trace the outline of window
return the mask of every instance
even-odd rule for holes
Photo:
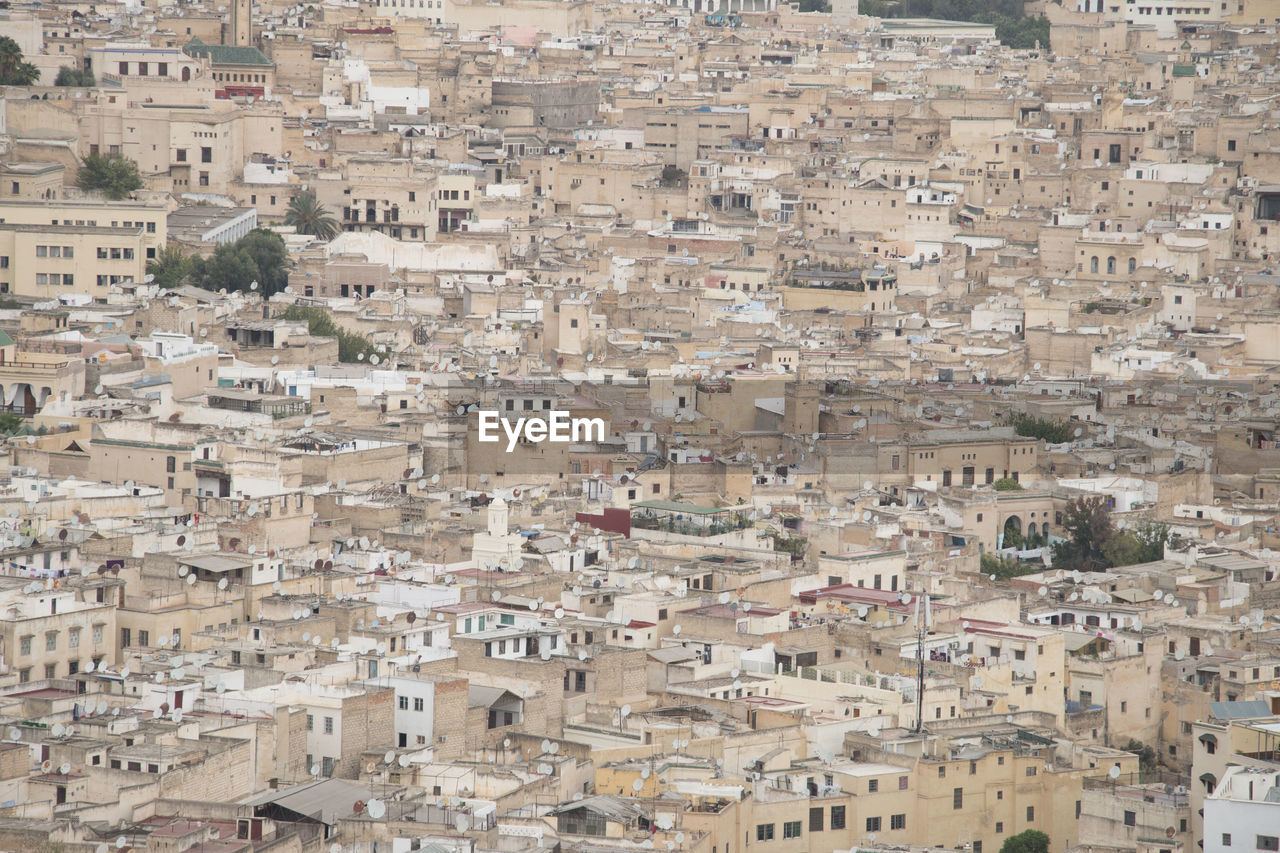
[[[1035,811],[1034,806],[1026,806],[1026,822],[1033,822],[1034,820]]]
[[[52,652],[57,650],[57,642],[58,632],[54,631],[46,632],[46,643],[45,647],[46,651]]]
[[[784,839],[800,838],[802,834],[802,821],[791,821],[784,823]]]
[[[176,162],[182,163],[187,161],[187,149],[176,149],[175,154],[175,158]]]
[[[995,822],[995,830],[996,834],[1002,834],[1004,830],[1003,822]]]
[[[334,728],[334,719],[330,716],[326,716],[324,719],[324,734],[333,734]]]
[[[408,696],[398,696],[398,708],[401,710],[408,710]]]
[[[876,793],[878,790],[878,779],[871,779],[868,783],[868,793]]]
[[[1132,827],[1136,825],[1136,811],[1126,810],[1124,813],[1124,825]]]
[[[80,644],[81,628],[71,628],[69,631],[69,644],[70,648],[79,648]]]
[[[1271,851],[1280,851],[1280,836],[1258,835],[1256,838],[1256,846],[1258,850]]]
[[[963,789],[959,787],[953,789],[953,809],[958,810],[963,808]]]
[[[212,147],[201,147],[201,163],[212,163]]]
[[[881,818],[877,816],[866,818],[866,832],[879,832],[881,828]]]
[[[424,698],[418,697],[413,700],[415,712],[420,712],[424,711]]]
[[[770,841],[774,839],[774,824],[759,824],[756,828],[756,838],[758,842],[763,841]]]
[[[121,631],[121,646],[126,648],[132,645],[131,629],[123,628]]]
[[[820,807],[816,808],[810,808],[809,813],[809,832],[820,832],[824,830],[824,810]]]
[[[830,814],[830,826],[832,830],[837,830],[844,829],[846,825],[846,806],[832,806]]]
[[[139,630],[138,635],[139,645],[146,647],[150,645],[149,640],[149,630]]]
[[[906,828],[906,813],[891,815],[890,830],[900,830]]]
[[[1037,767],[1033,766],[1028,766],[1025,770],[1025,775],[1028,777],[1033,777],[1037,775]]]

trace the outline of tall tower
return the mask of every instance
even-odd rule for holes
[[[230,19],[227,36],[223,43],[238,46],[252,46],[252,0],[231,0],[230,13]]]

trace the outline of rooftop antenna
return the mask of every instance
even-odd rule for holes
[[[917,596],[915,612],[918,645],[917,650],[918,663],[916,709],[917,713],[913,734],[923,734],[923,698],[925,682],[925,643],[931,621],[931,599],[928,593],[924,592]],[[923,621],[921,617],[921,598],[923,602]]]

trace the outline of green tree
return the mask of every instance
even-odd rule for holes
[[[113,156],[97,154],[89,154],[84,160],[77,175],[77,187],[88,192],[100,192],[108,198],[114,200],[124,199],[131,193],[143,187],[143,182],[135,162],[117,155]]]
[[[148,261],[146,269],[148,273],[152,275],[156,284],[165,289],[171,289],[179,286],[187,276],[191,274],[193,267],[192,260],[175,246],[167,246],[159,251],[154,259]]]
[[[831,11],[830,3],[826,0],[799,0],[798,11],[803,13],[812,12],[820,12],[825,13]]]
[[[1101,497],[1081,497],[1068,502],[1063,513],[1063,528],[1065,539],[1053,544],[1053,558],[1055,568],[1086,571],[1106,569],[1112,565],[1105,554],[1108,544],[1116,532],[1110,515]]]
[[[1104,546],[1103,551],[1111,566],[1125,566],[1158,561],[1164,559],[1164,550],[1166,543],[1174,543],[1174,539],[1167,524],[1160,522],[1143,522],[1131,528],[1116,532]]]
[[[1049,853],[1050,839],[1046,833],[1030,829],[1009,837],[1002,845],[999,853]]]
[[[339,344],[339,361],[344,362],[368,361],[375,352],[374,344],[365,336],[348,331],[339,326],[328,312],[321,308],[294,304],[290,306],[281,316],[287,320],[308,322],[308,333],[314,337],[336,337]]]
[[[236,242],[236,245],[248,254],[258,268],[259,272],[258,280],[261,292],[268,296],[283,290],[287,286],[290,263],[283,238],[274,232],[266,229],[259,228],[252,231]]]
[[[1015,413],[1010,417],[1010,422],[1018,435],[1040,439],[1051,444],[1057,444],[1070,441],[1072,437],[1072,429],[1067,423],[1040,418],[1020,413]]]
[[[61,66],[53,85],[60,87],[92,87],[96,85],[95,75],[90,71],[82,71],[69,66]]]
[[[660,177],[660,185],[669,188],[682,186],[687,177],[687,173],[675,165],[669,164],[663,167]]]
[[[1148,781],[1157,769],[1157,757],[1154,748],[1135,739],[1130,738],[1127,744],[1120,749],[1136,754],[1139,758],[1140,781]]]
[[[290,200],[284,223],[296,228],[298,234],[315,236],[318,240],[328,241],[334,239],[339,231],[337,221],[312,193],[301,193]]]
[[[27,86],[36,83],[41,74],[34,64],[26,62],[20,47],[13,38],[5,36],[0,38],[0,85],[11,86]]]
[[[989,576],[994,575],[997,580],[1008,580],[1012,578],[1043,571],[1043,565],[1038,563],[1024,562],[991,554],[981,554],[980,559],[980,569],[983,574]]]
[[[1024,489],[1018,481],[1006,477],[997,479],[993,483],[993,488],[997,491],[1020,491]]]
[[[287,285],[289,261],[283,240],[278,234],[264,229],[256,229],[235,242],[218,245],[212,256],[191,258],[190,280],[199,287],[210,290],[244,291],[255,290],[268,297],[282,290]]]
[[[17,414],[10,412],[0,413],[0,433],[10,435],[17,431],[22,425],[22,418]]]

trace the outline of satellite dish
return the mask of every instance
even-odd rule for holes
[[[53,738],[61,738],[65,733],[65,727],[61,724],[55,724],[50,731]]]
[[[386,806],[381,800],[373,799],[368,802],[367,807],[368,814],[375,819],[381,819],[386,813]]]
[[[1121,774],[1121,770],[1119,765],[1113,765],[1108,772],[1108,776],[1113,780],[1118,779]]]
[[[64,763],[58,767],[58,771],[61,775],[65,775],[69,774],[72,769],[70,763]]]

